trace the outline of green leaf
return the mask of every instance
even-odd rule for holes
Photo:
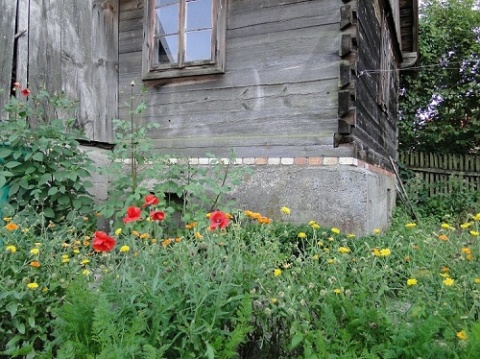
[[[41,152],[36,152],[32,157],[33,160],[41,162],[42,160],[43,162],[44,156],[42,152]]]
[[[304,337],[305,336],[301,333],[296,333],[293,337],[291,341],[289,349],[292,350],[293,350],[303,341]]]
[[[48,196],[52,196],[56,194],[57,192],[58,194],[58,188],[56,187],[51,187],[48,192]]]
[[[15,315],[17,311],[18,307],[18,303],[16,302],[11,302],[7,304],[5,308],[10,314],[12,318],[16,316]]]
[[[35,318],[33,317],[29,317],[28,320],[28,322],[31,328],[34,328],[35,326]]]
[[[25,334],[25,332],[26,328],[24,323],[22,323],[15,319],[13,322],[13,324],[16,328],[20,334]]]
[[[55,213],[54,213],[53,209],[49,208],[44,208],[43,212],[45,216],[45,217],[49,218],[53,218],[55,217]]]
[[[5,164],[5,167],[10,169],[18,166],[21,165],[21,162],[15,161],[10,161]]]
[[[9,156],[13,151],[11,149],[4,147],[0,147],[0,158],[5,158]]]

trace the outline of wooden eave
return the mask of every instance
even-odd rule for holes
[[[416,63],[418,56],[418,0],[399,0],[400,22],[400,47],[402,55],[402,62],[399,66],[403,68],[412,66]]]

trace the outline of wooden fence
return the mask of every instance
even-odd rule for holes
[[[443,154],[422,153],[412,152],[399,152],[399,163],[415,173],[418,179],[430,188],[430,194],[441,192],[450,191],[452,186],[451,178],[455,177],[463,179],[472,188],[480,191],[480,155],[465,155]]]

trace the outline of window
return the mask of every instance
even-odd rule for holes
[[[378,88],[377,95],[377,102],[381,107],[383,111],[387,112],[389,108],[391,87],[392,83],[392,75],[391,66],[393,59],[393,54],[392,50],[390,32],[386,15],[384,13],[382,17],[381,30],[380,62],[380,67]]]
[[[143,59],[143,80],[191,76],[224,72],[226,17],[226,0],[145,0]]]

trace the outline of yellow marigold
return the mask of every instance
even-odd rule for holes
[[[321,228],[321,226],[316,223],[315,223],[312,225],[310,226],[315,230],[317,230]]]
[[[307,234],[303,232],[299,232],[297,236],[299,238],[303,239],[307,237]]]
[[[92,272],[90,270],[86,269],[85,269],[81,271],[82,275],[87,276],[91,275]]]
[[[115,233],[118,237],[122,232],[122,228],[118,228],[115,230]]]
[[[270,301],[272,304],[276,304],[278,301],[278,299],[276,298],[271,298]]]
[[[191,222],[193,223],[189,223],[185,225],[185,228],[190,230],[191,229],[195,228],[197,226],[197,222]]]
[[[449,229],[452,230],[456,229],[447,223],[442,223],[441,226],[441,228],[449,230]]]
[[[372,254],[375,256],[380,257],[381,255],[380,250],[377,248],[373,248],[372,250]]]
[[[252,212],[250,216],[250,218],[258,220],[258,219],[262,217],[262,215],[260,213],[256,212]]]
[[[480,213],[478,213],[472,217],[474,221],[480,221]]]
[[[443,266],[440,271],[442,273],[448,273],[450,271],[449,267],[445,266]]]
[[[120,247],[120,251],[121,253],[125,253],[130,251],[130,247],[128,245],[124,245]]]
[[[35,290],[39,287],[38,283],[34,282],[30,283],[28,283],[27,286],[28,289]]]
[[[290,215],[291,211],[290,208],[289,208],[285,206],[281,207],[281,212],[285,214],[286,215]]]
[[[443,241],[447,241],[449,240],[448,236],[444,234],[440,234],[438,237],[439,240]]]
[[[182,240],[182,238],[180,237],[176,237],[175,240],[176,243],[180,243]]]
[[[478,277],[474,279],[474,283],[479,284],[480,284],[480,277],[479,279]]]
[[[356,235],[352,233],[348,233],[350,234],[347,234],[347,238],[355,238],[356,236]]]
[[[170,238],[168,238],[163,241],[162,242],[162,246],[165,247],[166,247],[171,244],[173,240]]]
[[[210,218],[211,214],[212,213],[207,213],[206,216],[206,218]]]
[[[467,333],[463,330],[460,331],[456,333],[456,337],[460,340],[467,340],[468,338],[468,337]]]
[[[407,285],[410,286],[414,286],[418,284],[418,283],[417,279],[413,278],[409,278],[407,281]]]
[[[273,273],[275,277],[277,277],[281,275],[282,274],[282,270],[278,268],[276,269],[275,269]]]
[[[461,249],[461,253],[466,254],[471,254],[471,249],[467,247],[462,247]]]
[[[381,229],[377,228],[373,230],[373,233],[376,234],[380,234],[381,233]]]
[[[341,230],[335,227],[334,226],[331,230],[332,233],[336,234],[340,234],[341,231],[339,231]]]
[[[199,232],[195,232],[195,233],[194,235],[196,239],[201,240],[203,239],[203,235]]]
[[[383,249],[380,250],[380,255],[384,257],[386,257],[390,255],[391,254],[391,250],[387,248]]]
[[[333,264],[337,261],[333,258],[327,260],[327,264]]]
[[[352,251],[347,247],[339,247],[338,250],[339,253],[344,254],[350,253]]]
[[[12,253],[16,253],[17,249],[14,245],[8,245],[10,246],[6,246],[5,250],[8,252]]]
[[[137,237],[140,237],[140,233],[138,231],[134,230],[130,233],[133,233],[131,234]]]
[[[150,237],[151,236],[147,233],[143,233],[140,235],[140,239],[149,239]]]
[[[38,268],[42,265],[37,261],[32,261],[30,264],[30,266],[36,268]]]
[[[338,295],[342,293],[342,289],[337,288],[333,290],[334,293]]]
[[[80,262],[81,265],[85,265],[90,263],[90,260],[88,259],[82,259]]]
[[[471,222],[467,222],[460,225],[461,230],[462,229],[466,229],[472,226],[473,222],[469,221]]]
[[[49,292],[47,291],[49,290],[48,287],[44,287],[42,290],[43,293]]]
[[[311,226],[317,223],[315,222],[317,221],[312,220],[311,219],[308,223],[309,226]]]
[[[75,240],[74,243],[74,245],[78,246],[82,244],[82,242],[78,240]]]
[[[68,263],[70,260],[68,255],[62,255],[61,260],[62,263]]]
[[[34,248],[30,250],[30,254],[34,255],[38,255],[39,254],[39,250],[38,248]]]
[[[453,286],[455,281],[453,280],[455,279],[453,279],[449,277],[450,278],[447,278],[443,280],[443,284],[446,286]]]
[[[3,218],[4,222],[8,223],[9,222],[12,220],[12,217],[5,217]]]
[[[318,260],[319,259],[319,255],[318,254],[314,254],[312,257],[313,260]]]
[[[86,240],[84,240],[83,243],[84,246],[89,246],[90,245],[90,241]]]
[[[8,231],[13,231],[19,228],[19,226],[13,222],[9,222],[5,227]]]
[[[411,228],[417,227],[415,226],[418,224],[411,222],[409,224],[408,222],[405,226],[405,227],[410,229]]]
[[[468,232],[473,236],[479,236],[480,234],[480,232],[472,230]]]

